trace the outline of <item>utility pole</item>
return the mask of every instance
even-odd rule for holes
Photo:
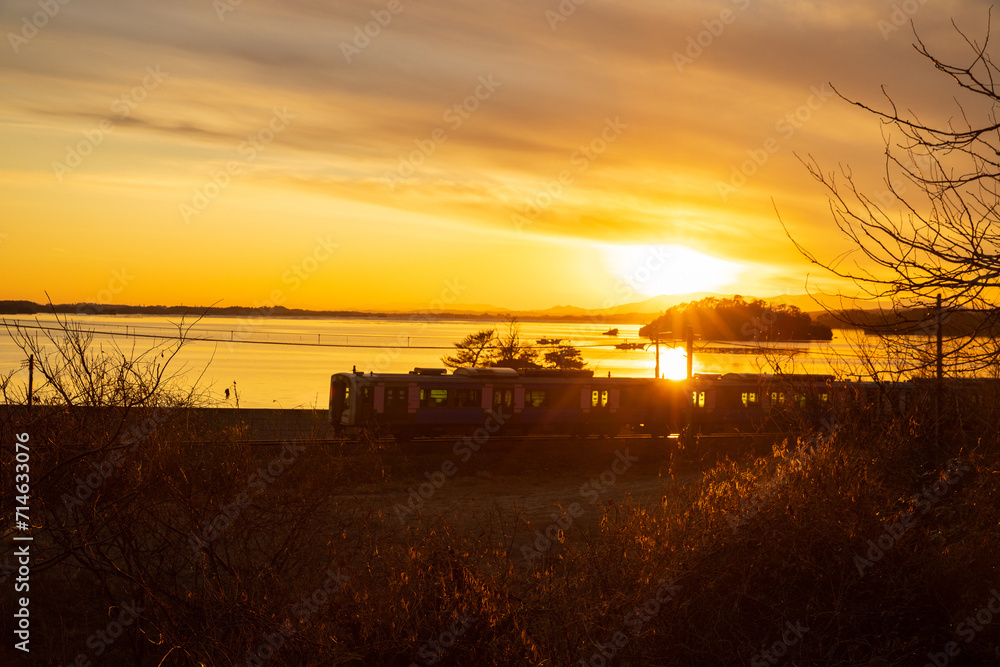
[[[687,373],[687,379],[692,379],[693,363],[693,327],[689,325],[685,328],[686,338],[686,351]]]
[[[942,298],[940,294],[937,295],[936,323],[937,364],[936,375],[939,384],[943,379],[943,330],[942,332],[943,316]]]
[[[29,408],[33,406],[33,368],[34,364],[33,361],[34,357],[33,354],[29,356],[29,367],[28,390],[28,395],[27,400]]]
[[[940,406],[942,397],[943,383],[943,335],[942,298],[939,292],[936,301],[936,363],[935,410],[935,447],[940,447]]]
[[[659,334],[656,334],[655,343],[655,373],[654,375],[655,379],[660,379],[660,363],[659,340]]]

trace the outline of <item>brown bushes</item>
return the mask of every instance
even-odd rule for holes
[[[512,508],[496,504],[488,514],[452,521],[424,507],[401,526],[385,498],[402,495],[385,477],[401,467],[401,455],[372,446],[350,453],[318,446],[299,451],[226,442],[199,448],[172,445],[192,438],[165,422],[124,458],[88,499],[70,510],[63,496],[109,455],[87,444],[107,441],[117,429],[106,419],[55,411],[41,418],[9,413],[2,434],[5,442],[22,429],[32,433],[33,469],[40,471],[31,510],[38,519],[31,599],[36,637],[61,638],[42,656],[66,665],[79,653],[98,658],[86,642],[128,603],[144,611],[104,653],[131,664],[245,664],[272,654],[269,664],[598,664],[602,663],[704,665],[750,663],[797,624],[809,630],[787,648],[789,664],[865,664],[878,656],[893,664],[915,664],[956,638],[957,624],[986,603],[990,589],[1000,584],[992,556],[1000,547],[997,442],[984,435],[970,447],[947,443],[939,450],[921,452],[905,434],[880,437],[841,426],[836,435],[795,460],[793,442],[760,459],[722,460],[682,484],[667,485],[662,505],[608,501],[589,509],[601,520],[576,522],[530,563],[520,552],[546,525],[530,524]],[[961,648],[965,660],[990,660],[1000,624],[986,626]],[[957,477],[947,470],[952,459],[969,468]],[[910,499],[927,485],[931,499]],[[4,477],[12,466],[4,448]]]
[[[939,445],[920,435],[928,428],[915,421],[841,422],[835,434],[782,443],[763,456],[743,455],[685,468],[661,460],[629,470],[630,480],[664,471],[661,503],[605,495],[572,521],[530,518],[514,504],[496,501],[486,510],[443,513],[437,496],[401,521],[392,509],[413,482],[441,463],[432,455],[407,457],[375,437],[355,446],[250,446],[230,424],[214,432],[163,401],[128,406],[8,408],[0,413],[0,468],[4,517],[13,515],[13,435],[31,434],[32,664],[84,663],[151,665],[323,664],[646,665],[793,664],[800,665],[923,664],[954,640],[962,664],[995,662],[1000,622],[974,618],[1000,583],[994,557],[1000,550],[1000,468],[996,428],[949,432]],[[576,484],[607,467],[611,455],[586,456],[594,440],[574,444],[573,463],[561,472]],[[524,465],[486,448],[458,476],[509,465],[512,480]],[[9,569],[17,532],[7,524],[0,558]],[[552,453],[538,474],[561,465]],[[138,619],[122,621],[128,608],[138,609]]]

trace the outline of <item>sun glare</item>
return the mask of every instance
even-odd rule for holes
[[[665,294],[682,294],[705,291],[713,291],[738,280],[744,265],[713,257],[680,245],[602,245],[601,249],[608,273],[641,295],[654,296]]]
[[[660,371],[663,378],[675,380],[685,379],[687,372],[687,359],[685,351],[681,348],[665,348],[661,346],[660,355]]]

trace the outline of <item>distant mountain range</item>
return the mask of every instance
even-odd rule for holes
[[[556,306],[541,310],[512,310],[485,304],[457,304],[450,309],[453,313],[477,314],[486,313],[511,314],[523,319],[571,318],[589,318],[597,316],[612,317],[643,317],[635,323],[643,323],[648,320],[648,315],[657,315],[676,305],[711,297],[720,299],[729,298],[735,295],[710,292],[697,292],[685,294],[660,295],[641,301],[627,303],[603,309],[587,309],[570,305]],[[784,294],[770,297],[758,297],[743,295],[747,301],[759,298],[770,304],[794,306],[811,315],[826,313],[827,308],[834,310],[866,308],[874,307],[873,303],[844,298],[834,295],[790,295]]]
[[[734,295],[706,292],[677,295],[661,295],[644,300],[602,309],[587,309],[569,305],[557,306],[541,310],[514,310],[487,304],[454,304],[445,312],[408,308],[404,306],[374,310],[312,310],[287,308],[280,306],[270,309],[259,309],[237,306],[207,308],[186,306],[141,306],[83,303],[47,305],[23,300],[0,301],[0,315],[28,315],[55,312],[62,314],[123,315],[198,315],[208,310],[208,316],[234,317],[263,316],[273,317],[384,318],[422,314],[439,319],[457,318],[479,320],[491,320],[504,315],[511,315],[523,320],[550,321],[583,321],[592,320],[615,324],[646,324],[655,316],[676,305],[709,297],[724,298]],[[794,306],[814,316],[825,314],[824,306],[835,310],[873,305],[824,295],[814,296],[804,294],[762,297],[769,304]],[[743,295],[748,301],[757,297]]]

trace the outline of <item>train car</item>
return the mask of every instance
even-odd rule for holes
[[[836,381],[830,375],[697,374],[685,381],[632,378],[595,377],[591,370],[460,368],[450,374],[444,369],[417,368],[408,373],[339,373],[331,376],[330,419],[337,433],[353,434],[365,429],[394,434],[398,439],[449,434],[467,435],[483,427],[488,433],[521,434],[549,433],[580,437],[590,435],[613,436],[623,429],[663,437],[678,432],[685,442],[693,435],[734,432],[750,433],[796,431],[819,427],[827,420],[875,427],[900,418],[928,427],[937,422],[935,432],[976,434],[995,422],[1000,411],[1000,380],[983,378],[947,378],[939,385],[934,379],[918,378],[902,382]]]
[[[331,376],[330,419],[337,433],[353,433],[365,428],[387,431],[401,439],[423,436],[467,433],[478,426],[508,434],[555,433],[576,436],[595,435],[612,436],[628,425],[637,431],[665,435],[678,430],[683,421],[682,404],[683,390],[673,381],[638,378],[599,378],[590,370],[479,368],[458,368],[450,375],[443,369],[418,368],[406,374],[340,373]]]
[[[835,387],[832,376],[795,374],[781,375],[729,374],[695,374],[688,385],[688,432],[706,434],[720,432],[757,432],[767,430],[788,430],[795,427],[816,426],[821,419],[832,411]]]
[[[967,377],[944,378],[940,384],[932,377],[918,377],[908,383],[911,387],[909,394],[909,414],[917,416],[918,422],[930,425],[935,418],[939,420],[938,431],[953,433],[980,433],[996,424],[1000,416],[1000,379]]]
[[[458,373],[448,376],[445,369],[417,368],[407,374],[341,373],[331,376],[330,419],[336,431],[351,434],[365,428],[385,429],[405,440],[416,434],[435,435],[451,428],[483,425],[490,414],[503,415],[513,409],[515,385],[510,381],[518,375],[513,369],[478,369],[477,373]]]

